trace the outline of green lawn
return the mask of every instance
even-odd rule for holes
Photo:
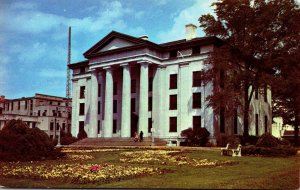
[[[216,151],[190,150],[180,151],[180,149],[173,149],[181,152],[165,154],[162,150],[128,149],[100,152],[89,152],[66,153],[69,155],[88,155],[93,157],[89,159],[74,160],[69,159],[54,161],[47,161],[9,164],[7,163],[0,163],[0,186],[19,188],[198,188],[215,188],[224,189],[228,188],[243,189],[295,189],[299,188],[299,169],[300,167],[299,156],[284,158],[260,157],[252,157],[244,156],[239,158],[235,157],[228,157],[220,156],[220,152]],[[42,179],[28,175],[26,176],[3,176],[5,167],[16,168],[24,168],[29,167],[33,168],[37,166],[51,167],[55,168],[59,164],[69,164],[77,166],[92,164],[97,164],[102,165],[106,163],[125,168],[124,171],[129,167],[140,167],[157,168],[160,173],[154,173],[112,179],[108,181],[92,182],[83,184],[78,182],[79,178],[71,180],[66,178],[52,179]],[[208,159],[207,163],[218,159],[218,163],[232,163],[230,164],[222,164],[215,166],[195,166],[196,160],[206,162],[202,159]],[[140,160],[134,157],[146,157]],[[180,160],[183,160],[183,164],[180,164]],[[89,172],[83,170],[83,174]],[[232,162],[223,162],[225,161],[234,161]],[[127,160],[120,161],[125,158]],[[97,173],[92,175],[98,175]]]

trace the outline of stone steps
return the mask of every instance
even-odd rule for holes
[[[152,146],[152,139],[150,138],[143,138],[145,139],[141,142],[134,142],[134,139],[132,138],[127,138],[113,137],[111,138],[86,138],[76,142],[71,145],[74,146]],[[155,137],[154,146],[166,146],[166,141],[156,138]]]

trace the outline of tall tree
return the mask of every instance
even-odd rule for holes
[[[276,60],[286,52],[292,51],[296,43],[299,43],[297,36],[299,36],[299,8],[293,0],[220,0],[212,4],[215,8],[216,17],[210,14],[206,15],[202,15],[199,19],[200,25],[204,30],[207,36],[216,36],[222,39],[226,44],[214,50],[210,57],[209,61],[206,63],[210,65],[204,75],[204,81],[220,81],[225,80],[226,82],[219,87],[214,86],[216,91],[213,95],[208,97],[208,101],[216,111],[224,109],[227,109],[227,115],[232,116],[235,112],[231,112],[232,108],[242,107],[243,112],[244,134],[245,136],[249,135],[249,109],[251,100],[253,97],[254,90],[259,88],[273,80],[272,77],[276,71],[274,60]]]

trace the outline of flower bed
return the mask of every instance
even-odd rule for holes
[[[109,148],[105,149],[86,149],[70,148],[62,148],[61,152],[68,153],[93,153],[102,152],[106,152],[121,151],[125,149],[107,149]]]
[[[124,152],[120,154],[126,158],[121,158],[120,161],[124,163],[143,163],[152,164],[173,165],[188,165],[197,167],[210,166],[216,166],[229,165],[238,164],[238,161],[229,161],[231,160],[223,161],[218,160],[198,159],[192,159],[181,154],[183,152],[179,151],[155,150],[144,150],[146,151],[142,151]]]
[[[44,179],[51,179],[63,181],[70,181],[73,183],[86,183],[107,182],[113,180],[118,180],[133,177],[144,175],[160,174],[162,173],[159,169],[155,168],[145,167],[125,166],[121,166],[108,164],[97,165],[93,164],[85,164],[81,165],[75,164],[68,164],[48,165],[44,164],[38,165],[31,165],[23,166],[17,164],[9,166],[0,166],[1,171],[0,176],[7,177],[21,178]]]

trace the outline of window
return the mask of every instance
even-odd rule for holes
[[[177,117],[170,117],[169,120],[169,132],[177,132]]]
[[[265,134],[267,131],[268,133],[268,118],[265,114],[264,121]]]
[[[48,115],[47,114],[47,110],[44,110],[43,115],[44,116]]]
[[[194,109],[198,109],[201,108],[201,93],[193,93],[193,107]]]
[[[85,97],[85,86],[80,86],[80,99],[84,99]]]
[[[220,131],[221,133],[225,133],[225,111],[224,107],[221,107],[220,110]]]
[[[62,105],[60,104],[62,103],[58,102],[58,106]]]
[[[176,58],[177,56],[177,50],[173,50],[171,51],[170,52],[169,57],[172,58]]]
[[[41,113],[39,109],[38,111],[38,116],[40,116],[40,112]]]
[[[136,80],[131,80],[131,93],[136,93]]]
[[[117,82],[114,82],[113,85],[113,95],[117,95]]]
[[[11,110],[13,110],[14,102],[11,102]]]
[[[255,114],[255,133],[257,137],[259,133],[258,132],[258,114]]]
[[[58,111],[58,117],[62,117],[61,111]]]
[[[56,130],[59,130],[60,126],[59,123],[56,123]]]
[[[80,103],[79,110],[79,115],[84,115],[85,113],[85,104],[84,103]]]
[[[113,100],[113,113],[117,113],[117,100]]]
[[[201,116],[193,116],[193,129],[197,129],[201,128]]]
[[[193,87],[201,87],[201,71],[194,71],[193,74]]]
[[[148,88],[149,92],[152,92],[153,88],[153,77],[150,77],[149,79]]]
[[[234,114],[234,132],[232,133],[237,134],[238,118],[237,111],[237,109],[235,109]]]
[[[100,101],[98,101],[98,116],[100,113],[100,109],[101,111],[100,105]]]
[[[20,110],[20,100],[18,103],[18,110]]]
[[[84,121],[79,121],[79,131],[83,131],[84,129]]]
[[[267,102],[267,85],[264,85],[264,101]]]
[[[131,113],[134,112],[135,112],[135,98],[131,98]]]
[[[97,127],[97,134],[100,134],[100,120],[98,120]]]
[[[0,114],[2,114],[2,108],[0,108]]]
[[[54,110],[52,110],[53,114],[53,116],[57,116],[56,113],[56,111]]]
[[[170,89],[177,89],[177,74],[171,74],[170,77]]]
[[[151,133],[152,123],[152,118],[148,118],[148,133]]]
[[[52,122],[50,122],[50,131],[53,131],[54,127],[54,123]]]
[[[200,54],[200,46],[196,46],[192,47],[192,55],[199,54]]]
[[[101,97],[101,84],[98,84],[98,97]]]
[[[30,100],[30,110],[33,110],[33,100]]]
[[[177,110],[177,95],[170,95],[170,104],[169,109],[172,110]]]
[[[36,128],[36,123],[34,122],[32,122],[32,128]]]
[[[51,101],[49,103],[51,106],[53,102]]]
[[[152,97],[148,97],[148,111],[152,111]]]
[[[117,120],[115,118],[113,121],[113,133],[114,135],[117,131]]]

